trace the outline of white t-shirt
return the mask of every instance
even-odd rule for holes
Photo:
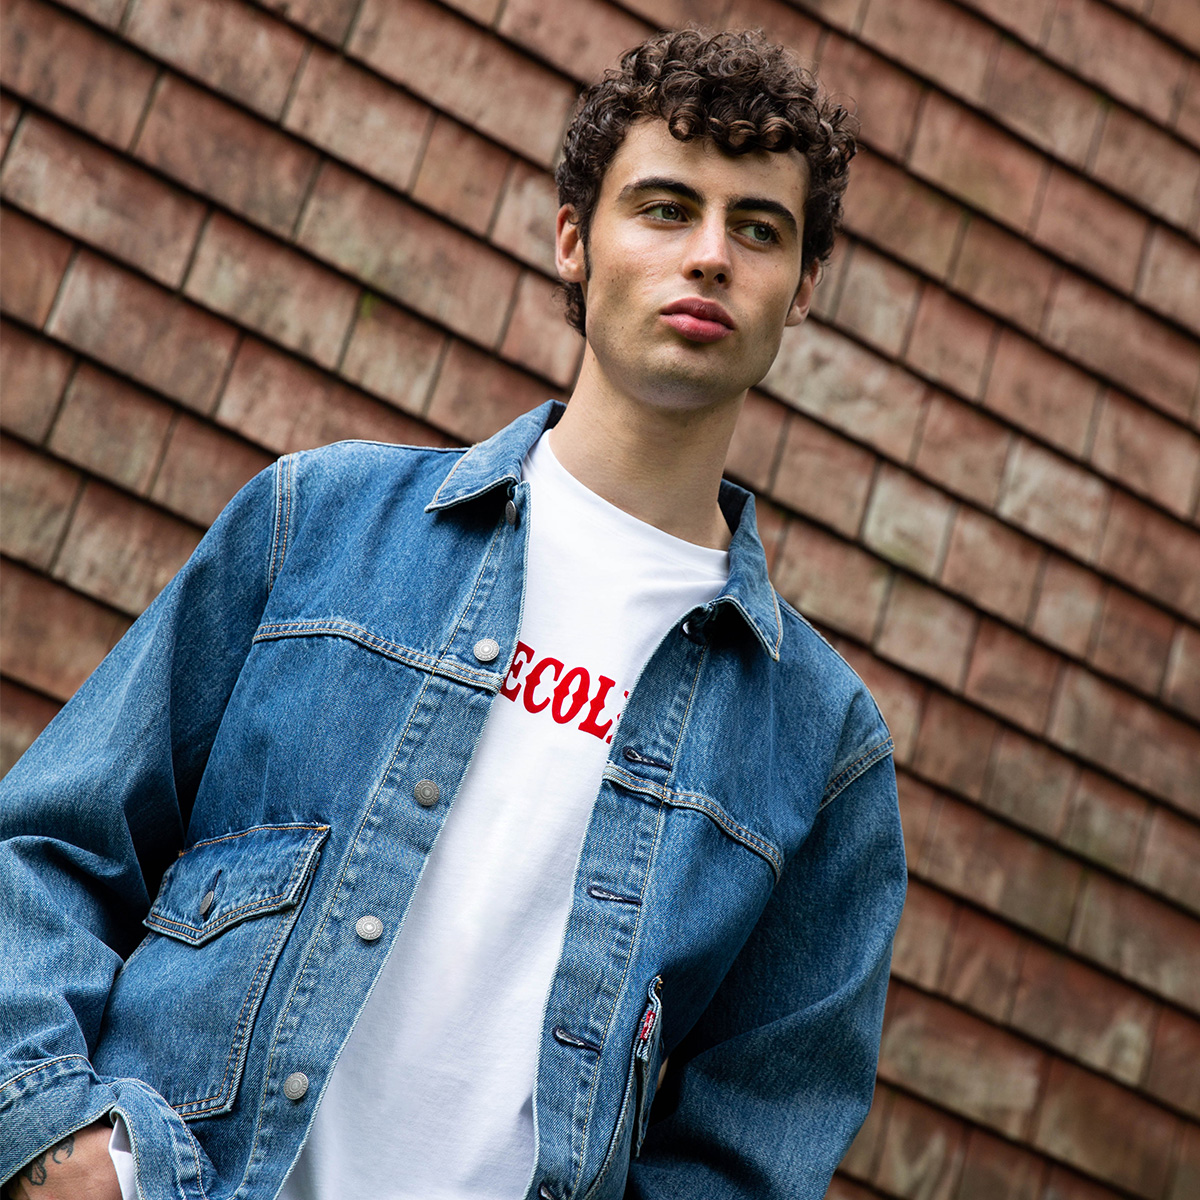
[[[523,464],[530,491],[526,594],[519,645],[507,679],[489,714],[479,744],[414,894],[396,943],[330,1079],[305,1147],[281,1195],[284,1200],[334,1200],[353,1177],[357,1194],[381,1200],[518,1200],[526,1189],[535,1158],[532,1101],[545,1001],[558,963],[576,867],[616,723],[628,694],[650,653],[680,616],[717,595],[728,578],[728,554],[683,541],[629,515],[588,490],[559,464],[543,436]]]

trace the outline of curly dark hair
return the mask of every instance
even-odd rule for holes
[[[840,223],[850,161],[856,151],[856,117],[822,93],[814,76],[786,49],[769,41],[760,31],[706,33],[693,29],[661,33],[625,53],[616,67],[583,93],[565,140],[563,158],[555,174],[560,204],[572,205],[586,252],[588,233],[605,172],[632,124],[647,116],[662,117],[675,139],[710,138],[724,153],[735,155],[760,150],[784,152],[795,148],[805,157],[809,173],[802,246],[802,272],[829,258]],[[566,283],[567,321],[580,333],[585,334],[585,301],[579,283]]]

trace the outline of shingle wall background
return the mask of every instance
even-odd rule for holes
[[[578,88],[653,28],[693,21],[764,28],[816,63],[827,85],[855,99],[864,125],[842,241],[808,324],[793,332],[740,424],[729,473],[756,490],[777,586],[833,638],[875,691],[895,735],[912,884],[896,951],[877,1102],[830,1196],[965,1200],[1189,1200],[1200,1195],[1200,6],[1196,0],[547,0],[6,0],[3,9],[0,305],[2,350],[2,764],[10,764],[183,561],[226,499],[274,455],[348,436],[444,444],[477,440],[550,394],[568,394],[582,345],[559,318],[553,289],[553,160]]]

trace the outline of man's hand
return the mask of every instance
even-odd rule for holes
[[[112,1128],[107,1120],[100,1120],[68,1136],[24,1165],[4,1187],[3,1200],[121,1200],[121,1193],[115,1169],[107,1149]]]

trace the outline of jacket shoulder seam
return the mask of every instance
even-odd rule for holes
[[[281,568],[286,551],[291,522],[293,471],[294,455],[287,455],[277,461],[275,471],[275,506],[270,557],[268,565],[267,592],[271,590]]]
[[[892,737],[889,733],[882,740],[863,752],[829,782],[817,810],[819,812],[831,802],[851,783],[877,762],[893,753],[894,745]]]
[[[275,498],[272,535],[267,570],[267,591],[271,590],[282,568],[291,537],[297,484],[296,463],[316,457],[334,457],[364,449],[375,449],[419,453],[460,455],[464,454],[463,447],[441,447],[382,442],[365,439],[345,439],[307,450],[297,451],[280,457],[275,463]]]

